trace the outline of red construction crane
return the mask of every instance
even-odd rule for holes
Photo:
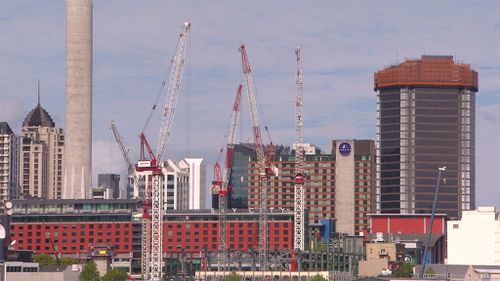
[[[274,153],[274,147],[271,143],[266,150],[262,141],[256,97],[256,90],[253,81],[252,73],[245,46],[241,45],[240,49],[241,55],[243,72],[245,77],[251,117],[254,141],[256,147],[257,161],[257,166],[259,174],[259,220],[259,245],[258,250],[261,270],[266,270],[268,263],[268,202],[267,198],[268,188],[268,181],[270,176],[275,175],[270,165],[271,158]]]
[[[219,246],[220,264],[227,266],[228,262],[227,249],[228,251],[227,240],[227,210],[228,196],[232,187],[230,180],[233,166],[233,160],[235,140],[235,133],[239,117],[242,89],[242,85],[240,84],[237,89],[236,95],[232,110],[231,119],[229,130],[227,137],[226,152],[225,167],[223,177],[220,168],[218,159],[214,166],[214,175],[215,179],[212,186],[212,192],[217,191],[219,202]]]

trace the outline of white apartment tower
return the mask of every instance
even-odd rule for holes
[[[0,200],[3,201],[17,198],[18,182],[18,137],[13,132],[7,122],[0,122]]]
[[[189,203],[189,171],[183,167],[185,164],[180,165],[171,160],[168,160],[162,163],[161,168],[163,177],[162,180],[162,187],[163,191],[162,193],[164,205],[164,210],[184,210],[188,209]],[[141,195],[145,194],[145,188],[147,187],[152,188],[152,171],[146,169],[146,170],[137,172],[140,181]],[[144,166],[148,165],[149,161],[139,161],[139,166]]]
[[[63,198],[73,199],[90,198],[92,173],[91,174],[92,136],[92,4],[92,0],[67,0],[66,13],[66,144],[65,161]]]
[[[178,162],[169,159],[163,163],[162,167],[163,181],[163,197],[165,210],[177,210],[200,209],[205,208],[205,196],[206,192],[205,187],[205,167],[203,159],[184,159]],[[152,176],[152,172],[146,169],[143,171],[136,172],[140,179],[141,195],[143,195],[145,186],[151,186]],[[149,161],[139,161],[139,166],[146,167]]]
[[[26,117],[21,128],[21,135],[19,165],[19,173],[20,195],[39,198],[58,199],[62,199],[63,177],[64,135],[62,128],[56,128],[52,119],[45,109],[43,109],[39,103]]]
[[[187,169],[189,170],[189,209],[203,209],[207,207],[206,204],[206,169],[204,160],[201,158],[187,158],[183,161],[188,165]]]

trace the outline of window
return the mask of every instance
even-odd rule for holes
[[[453,224],[453,228],[456,229],[460,228],[459,227],[459,225],[457,224]]]

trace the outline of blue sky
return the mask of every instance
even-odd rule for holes
[[[212,165],[227,129],[237,84],[243,82],[238,46],[242,43],[246,44],[253,70],[260,108],[264,113],[274,143],[292,144],[294,137],[294,88],[295,46],[301,46],[304,78],[304,98],[305,140],[318,145],[325,151],[331,151],[331,140],[341,138],[375,138],[375,94],[373,90],[373,72],[408,58],[418,58],[423,54],[454,55],[458,61],[469,63],[479,72],[480,90],[478,94],[476,122],[477,205],[500,205],[500,192],[497,196],[500,152],[500,19],[497,13],[500,3],[496,1],[287,1],[152,1],[109,0],[94,1],[93,74],[93,88],[94,172],[125,172],[125,165],[109,130],[110,121],[114,120],[132,149],[132,155],[138,155],[137,139],[167,71],[183,21],[191,21],[188,70],[179,98],[172,136],[165,154],[168,158],[179,159],[186,156],[201,157],[207,159],[207,174],[211,174]],[[64,127],[65,67],[65,1],[0,0],[0,121],[7,121],[18,133],[23,118],[36,105],[37,79],[41,80],[42,105],[49,111],[58,126]],[[242,128],[237,137],[244,140],[250,137],[250,121],[246,98],[243,104]],[[160,118],[157,112],[146,133],[154,147]]]

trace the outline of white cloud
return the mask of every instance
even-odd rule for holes
[[[483,172],[496,166],[485,157],[494,144],[489,141],[490,135],[481,132],[495,129],[494,123],[487,123],[488,115],[498,116],[482,105],[500,105],[500,47],[500,20],[497,15],[500,3],[493,1],[483,1],[478,5],[465,1],[415,2],[381,1],[368,4],[364,1],[317,1],[312,3],[301,1],[244,2],[236,1],[116,1],[94,1],[94,54],[93,101],[94,151],[94,174],[112,167],[106,149],[111,149],[116,163],[123,163],[119,152],[108,147],[112,144],[109,123],[114,119],[131,147],[138,147],[138,135],[146,119],[168,67],[183,21],[187,19],[192,22],[190,50],[190,80],[184,80],[183,90],[189,84],[190,91],[188,112],[185,90],[181,91],[171,139],[167,151],[168,158],[183,158],[186,154],[186,111],[190,121],[190,151],[207,159],[207,166],[211,165],[225,133],[237,83],[243,82],[238,47],[242,42],[247,45],[258,93],[259,105],[264,112],[274,143],[293,143],[293,91],[295,59],[293,51],[296,46],[301,46],[303,55],[305,136],[328,152],[331,138],[375,138],[375,95],[373,91],[373,72],[405,58],[418,58],[422,54],[451,54],[480,71],[480,92],[478,96],[477,141],[478,188],[495,185],[495,180]],[[14,102],[7,110],[0,110],[0,117],[6,121],[19,124],[36,100],[36,79],[42,80],[42,103],[59,125],[64,126],[64,98],[65,72],[64,65],[65,1],[44,2],[26,1],[4,1],[0,14],[0,37],[5,44],[0,44],[0,83],[2,107]],[[150,142],[155,146],[159,123],[158,111],[147,132]],[[243,105],[243,139],[251,133],[246,96]],[[500,196],[492,197],[478,190],[479,201],[491,200],[500,207]]]

